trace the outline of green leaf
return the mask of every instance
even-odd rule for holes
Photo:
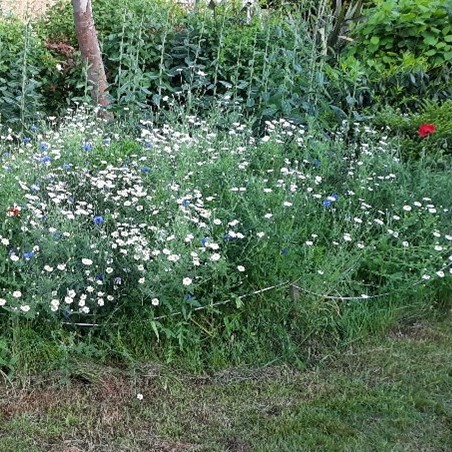
[[[438,42],[438,38],[432,35],[427,35],[424,39],[424,44],[432,46],[435,46]]]
[[[157,325],[157,322],[155,321],[151,321],[151,326],[157,338],[158,343],[160,339],[159,337],[159,333]]]

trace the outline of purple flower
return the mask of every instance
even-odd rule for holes
[[[103,224],[104,222],[104,218],[101,216],[95,216],[93,219],[94,224],[95,224],[99,226]]]
[[[32,251],[28,251],[23,253],[23,256],[26,261],[30,260],[34,255],[34,252]]]

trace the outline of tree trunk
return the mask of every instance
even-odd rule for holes
[[[96,105],[101,107],[100,116],[108,119],[109,115],[104,109],[110,104],[108,93],[108,86],[106,78],[105,69],[103,63],[92,13],[91,0],[72,0],[76,35],[81,53],[82,59],[87,65],[87,71],[88,81],[92,88],[91,95]]]

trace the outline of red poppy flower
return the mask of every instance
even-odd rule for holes
[[[419,137],[423,138],[427,136],[432,133],[434,133],[437,129],[435,125],[433,124],[421,124],[419,127],[418,131]]]
[[[15,206],[11,208],[10,208],[7,213],[8,216],[17,217],[19,217],[21,212],[21,208],[19,206]]]

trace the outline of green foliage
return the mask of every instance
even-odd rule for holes
[[[401,147],[404,157],[412,159],[426,158],[432,162],[439,161],[441,155],[450,155],[452,152],[452,101],[448,100],[441,104],[434,102],[424,102],[422,110],[418,113],[404,114],[389,107],[375,117],[374,121],[376,126],[387,127],[392,135],[398,136],[401,140]],[[432,124],[436,126],[435,132],[425,137],[419,137],[418,131],[421,124]]]
[[[112,321],[120,324],[114,335],[134,336],[140,349],[156,335],[165,350],[200,350],[200,336],[193,333],[193,324],[223,341],[239,336],[241,350],[256,350],[256,324],[268,339],[276,329],[283,342],[260,341],[262,361],[269,349],[295,359],[294,337],[351,338],[365,331],[377,331],[397,318],[397,310],[410,299],[409,308],[425,309],[425,294],[449,290],[449,214],[441,209],[450,197],[451,180],[447,171],[431,174],[421,165],[407,166],[394,155],[391,141],[369,128],[354,130],[354,140],[350,143],[349,128],[328,136],[285,121],[266,121],[266,136],[257,143],[248,124],[234,121],[223,133],[215,121],[209,122],[186,115],[184,124],[149,127],[149,123],[136,124],[137,134],[103,131],[84,110],[62,119],[58,128],[36,130],[4,149],[1,181],[1,251],[0,307],[6,318],[20,316],[46,322],[98,322],[108,331]],[[302,292],[289,298],[288,283],[294,280]],[[435,278],[434,288],[424,287],[424,281]],[[282,284],[265,294],[258,290]],[[230,346],[231,357],[242,351]],[[343,297],[353,297],[350,305],[343,303]],[[134,324],[138,332],[128,330]]]
[[[430,67],[425,58],[416,58],[411,54],[408,53],[403,55],[400,61],[392,66],[378,73],[370,71],[370,77],[376,103],[382,105],[389,104],[398,105],[406,111],[413,111],[422,107],[422,102],[426,99],[442,101],[451,97],[452,93],[452,84],[450,78],[450,72],[451,68],[450,63],[435,67]]]
[[[46,100],[44,96],[44,87],[57,78],[56,61],[37,36],[31,24],[24,24],[20,21],[12,17],[2,17],[0,21],[0,112],[4,121],[11,123],[16,122],[24,123],[36,119],[42,106]]]
[[[355,41],[347,47],[344,54],[346,58],[354,57],[366,67],[376,102],[381,104],[394,103],[406,109],[414,109],[420,107],[419,100],[424,98],[444,100],[452,96],[452,84],[450,80],[452,53],[452,5],[450,0],[419,0],[415,1],[403,0],[383,0],[377,2],[375,6],[364,11],[364,20],[358,25],[354,27],[352,35]]]
[[[185,104],[197,109],[220,103],[238,109],[238,102],[248,113],[267,118],[283,116],[305,122],[306,115],[330,108],[322,90],[317,68],[320,63],[318,47],[307,22],[303,18],[303,9],[289,15],[277,12],[267,15],[256,15],[248,24],[241,9],[220,5],[213,11],[201,8],[191,12],[184,12],[170,4],[134,0],[111,9],[109,0],[100,0],[92,5],[101,42],[114,108],[138,109],[148,105],[155,109],[167,108],[172,103]],[[75,46],[70,4],[62,2],[53,7],[40,24],[39,29],[43,40],[51,42],[56,51],[60,42]],[[65,57],[63,62],[65,81],[59,86],[64,86],[67,96],[82,97],[84,89],[79,60],[76,53]]]
[[[416,58],[424,57],[430,66],[442,65],[452,59],[452,5],[450,0],[381,0],[376,3],[375,7],[367,10],[364,22],[355,29],[354,36],[357,41],[356,45],[350,51],[363,56],[369,59],[368,64],[378,69],[390,66],[399,60],[400,56],[406,53],[412,53]]]

